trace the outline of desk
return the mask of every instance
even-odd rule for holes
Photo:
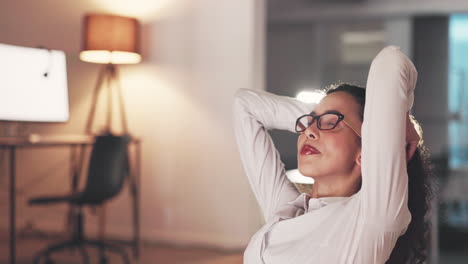
[[[94,142],[94,137],[87,135],[62,135],[46,136],[33,135],[26,137],[0,137],[0,149],[9,151],[9,213],[10,239],[9,243],[10,249],[10,264],[16,264],[16,227],[15,223],[16,217],[16,185],[15,181],[16,177],[16,149],[20,148],[41,147],[70,146],[72,151],[71,159],[72,171],[72,191],[77,191],[78,185],[78,179],[80,175],[80,167],[75,166],[76,162],[74,159],[74,148],[80,147],[82,151],[81,157],[84,157],[84,150],[85,146],[91,146]],[[130,172],[129,179],[130,193],[132,197],[133,211],[133,228],[134,232],[133,243],[133,252],[135,257],[139,258],[139,246],[140,242],[139,235],[139,190],[141,150],[141,145],[139,139],[132,138],[129,146]],[[135,150],[132,156],[131,146],[134,145]]]

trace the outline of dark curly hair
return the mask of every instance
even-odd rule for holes
[[[428,250],[430,238],[430,227],[431,229],[430,214],[431,202],[435,193],[435,178],[433,165],[430,161],[430,154],[427,148],[423,144],[423,140],[421,140],[412,158],[407,164],[408,180],[408,207],[411,213],[412,219],[405,234],[399,237],[389,259],[387,260],[386,264],[401,264],[408,263],[415,264],[424,263],[428,256]],[[362,122],[364,118],[365,94],[365,88],[340,82],[325,89],[326,95],[336,92],[341,91],[345,92],[353,96],[353,97],[360,106],[360,117]],[[418,132],[422,139],[422,130],[420,125],[412,115],[411,117],[412,121]]]

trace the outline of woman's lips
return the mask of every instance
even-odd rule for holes
[[[321,152],[317,150],[317,149],[310,145],[304,145],[302,149],[301,150],[300,154],[303,155],[309,155],[320,154]]]

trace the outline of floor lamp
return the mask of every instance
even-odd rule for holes
[[[96,84],[93,93],[91,107],[87,118],[86,129],[86,134],[93,135],[92,126],[96,112],[99,95],[103,92],[107,92],[106,123],[103,133],[112,133],[112,110],[113,98],[112,94],[115,87],[118,94],[118,106],[120,110],[121,123],[124,134],[128,134],[128,130],[125,110],[118,69],[118,64],[135,64],[141,62],[141,57],[139,49],[139,38],[140,34],[139,23],[136,19],[132,18],[112,15],[100,14],[89,14],[84,17],[83,40],[83,48],[80,54],[80,59],[87,62],[103,64],[99,72]],[[99,237],[104,238],[105,206],[100,209],[99,226]],[[132,195],[136,197],[138,191],[135,182],[130,181]],[[138,256],[138,249],[136,249],[135,256]]]
[[[99,94],[106,91],[108,96],[107,103],[107,107],[105,132],[112,132],[112,118],[113,88],[117,88],[118,100],[120,111],[121,123],[124,133],[128,132],[126,117],[117,64],[135,64],[141,62],[141,57],[139,51],[139,24],[137,19],[119,16],[98,14],[85,15],[84,26],[83,50],[80,54],[80,59],[87,62],[98,63],[103,64],[100,70],[93,94],[91,108],[87,119],[86,134],[92,134],[92,126],[96,112]]]

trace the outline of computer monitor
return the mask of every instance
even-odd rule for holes
[[[69,105],[65,54],[63,51],[24,47],[2,44],[0,42],[0,120],[17,121],[42,122],[65,122],[69,120]]]

